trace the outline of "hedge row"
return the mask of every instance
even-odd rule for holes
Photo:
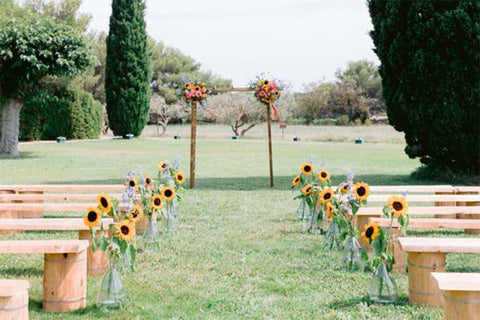
[[[20,131],[19,136],[21,141],[42,140],[52,140],[59,136],[63,136],[69,139],[84,139],[99,138],[103,124],[103,116],[102,107],[100,103],[96,101],[90,93],[79,90],[67,88],[58,88],[50,87],[48,88],[43,88],[25,98],[23,107],[20,116]]]

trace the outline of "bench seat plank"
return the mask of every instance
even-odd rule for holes
[[[410,252],[420,252],[443,253],[480,253],[480,239],[472,238],[440,238],[418,237],[399,237],[398,240],[403,251]]]
[[[436,214],[440,215],[445,214],[445,215],[456,214],[480,214],[480,206],[439,206],[437,207],[430,206],[426,207],[409,207],[408,210],[409,215],[429,215]],[[363,207],[358,210],[357,216],[360,215],[370,216],[375,215],[383,215],[383,207]]]
[[[89,240],[11,240],[9,241],[0,241],[0,253],[7,254],[52,254],[75,253],[80,253],[89,247]]]
[[[408,228],[427,228],[462,229],[480,229],[480,219],[453,219],[431,218],[415,218],[409,220]],[[390,219],[386,218],[370,218],[369,220],[377,223],[381,227],[388,227],[390,224]],[[400,226],[396,220],[394,220],[392,226],[395,228],[399,228]]]
[[[480,273],[458,273],[448,272],[444,273],[436,272],[432,272],[431,275],[437,282],[440,290],[449,291],[480,291]]]
[[[61,193],[59,194],[0,194],[0,201],[64,201],[83,200],[96,201],[98,193],[84,194],[69,194]],[[109,194],[110,197],[117,199],[121,199],[122,194]]]
[[[102,192],[121,191],[125,191],[125,185],[120,184],[100,185],[81,185],[59,184],[48,184],[46,185],[0,185],[0,190],[4,190],[25,191],[39,191],[52,192],[75,191],[91,191]]]
[[[29,281],[25,280],[7,279],[0,279],[0,297],[8,297],[12,296],[29,289],[30,285],[29,286]]]
[[[82,218],[43,218],[41,219],[4,219],[0,220],[0,231],[7,230],[5,231],[16,230],[23,231],[30,230],[28,231],[58,230],[90,230],[84,223]],[[109,224],[114,222],[112,218],[106,218],[101,220],[105,230],[108,230]]]
[[[480,195],[474,195],[476,194],[468,195],[455,195],[407,195],[407,199],[408,203],[419,202],[480,202]],[[387,194],[381,195],[383,194],[375,194],[368,197],[368,202],[387,202],[391,195]]]

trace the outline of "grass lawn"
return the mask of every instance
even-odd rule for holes
[[[94,306],[100,277],[88,278],[88,308],[71,313],[59,314],[46,313],[41,309],[42,291],[42,255],[0,255],[0,278],[21,278],[30,280],[30,319],[293,319],[327,319],[332,309],[340,319],[442,319],[442,310],[408,305],[407,280],[406,275],[395,275],[400,299],[396,305],[387,306],[369,305],[366,298],[371,274],[357,272],[349,273],[342,271],[342,252],[323,250],[321,236],[305,233],[303,223],[296,221],[295,209],[299,205],[293,198],[295,193],[289,189],[291,179],[304,161],[313,155],[317,166],[324,158],[336,184],[343,179],[344,172],[353,171],[358,179],[373,184],[426,184],[430,181],[413,181],[408,174],[420,165],[418,161],[409,159],[403,152],[404,144],[379,142],[357,145],[353,143],[279,140],[274,141],[274,159],[275,189],[268,188],[268,166],[267,143],[263,140],[200,139],[197,148],[197,188],[187,192],[181,211],[182,217],[177,231],[164,236],[159,251],[138,256],[137,272],[124,274],[123,278],[128,294],[128,304],[123,310],[108,314],[99,313]],[[130,141],[121,140],[93,141],[61,144],[51,143],[21,144],[22,159],[0,161],[0,184],[26,183],[120,183],[127,171],[140,166],[147,172],[155,174],[158,161],[180,154],[184,171],[188,174],[189,140],[141,138]],[[448,271],[480,271],[480,258],[470,255],[448,255]],[[3,239],[77,238],[74,232],[26,232],[18,235],[2,236]],[[449,232],[443,236],[464,236],[459,232]],[[416,231],[415,235],[434,234]]]

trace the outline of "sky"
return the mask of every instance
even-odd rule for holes
[[[245,86],[259,74],[264,72],[275,78],[291,84],[294,90],[301,91],[306,83],[333,80],[337,69],[345,69],[349,61],[364,59],[380,64],[373,50],[373,44],[368,34],[372,27],[365,0],[211,0],[195,1],[191,0],[173,1],[147,0],[146,20],[148,33],[156,40],[177,48],[201,63],[203,71],[210,70],[222,77],[232,79],[234,86]],[[111,11],[111,0],[83,0],[80,11],[92,14],[90,29],[108,31],[109,18]]]

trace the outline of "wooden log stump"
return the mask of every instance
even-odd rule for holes
[[[28,301],[28,296],[29,282],[25,280],[0,280],[0,320],[29,320]]]
[[[104,274],[108,269],[108,252],[102,252],[98,247],[93,253],[90,247],[87,250],[87,276],[95,276]],[[84,240],[89,240],[90,245],[91,247],[91,238],[89,230],[79,230],[79,239]],[[104,231],[104,236],[108,237],[108,229]],[[100,230],[97,230],[97,236],[101,235],[100,234]]]
[[[443,298],[437,284],[430,276],[430,272],[445,272],[446,264],[446,253],[412,252],[408,252],[408,268],[409,298],[410,303],[420,305],[426,305],[434,307],[441,307],[443,304]]]
[[[50,254],[45,254],[44,271],[43,309],[47,311],[64,312],[72,311],[77,309],[86,307],[87,265],[87,256],[86,251],[88,248],[78,253]]]
[[[18,218],[18,216],[17,212],[8,210],[2,211],[4,210],[0,211],[0,219],[14,219]],[[21,231],[15,231],[11,230],[13,231],[0,231],[0,235],[4,235],[15,234],[19,233]],[[17,193],[13,190],[0,190],[0,194],[14,194]],[[0,203],[10,203],[13,201],[5,200],[0,200]]]
[[[145,215],[143,215],[140,220],[135,223],[135,229],[136,235],[142,235],[148,227],[149,221],[148,217]]]
[[[18,214],[18,218],[43,218],[44,216],[44,211],[43,209],[39,209],[35,211],[19,211]],[[17,190],[17,194],[42,194],[45,193],[41,190],[33,190],[23,191],[19,190],[18,192]],[[17,203],[44,203],[44,201],[42,200],[22,200],[18,201],[14,201]]]
[[[472,214],[458,214],[457,217],[459,219],[480,219],[480,215]],[[456,206],[480,206],[480,202],[456,202]],[[480,229],[466,229],[464,230],[465,234],[475,235],[479,235],[480,233]],[[471,191],[460,191],[456,194],[463,195],[477,195],[478,193],[479,192]]]
[[[390,249],[393,254],[395,261],[394,266],[393,264],[392,272],[399,273],[404,273],[406,272],[407,262],[407,254],[401,248],[398,238],[402,236],[402,232],[400,228],[392,228],[392,234],[393,242],[391,246],[390,245]]]

